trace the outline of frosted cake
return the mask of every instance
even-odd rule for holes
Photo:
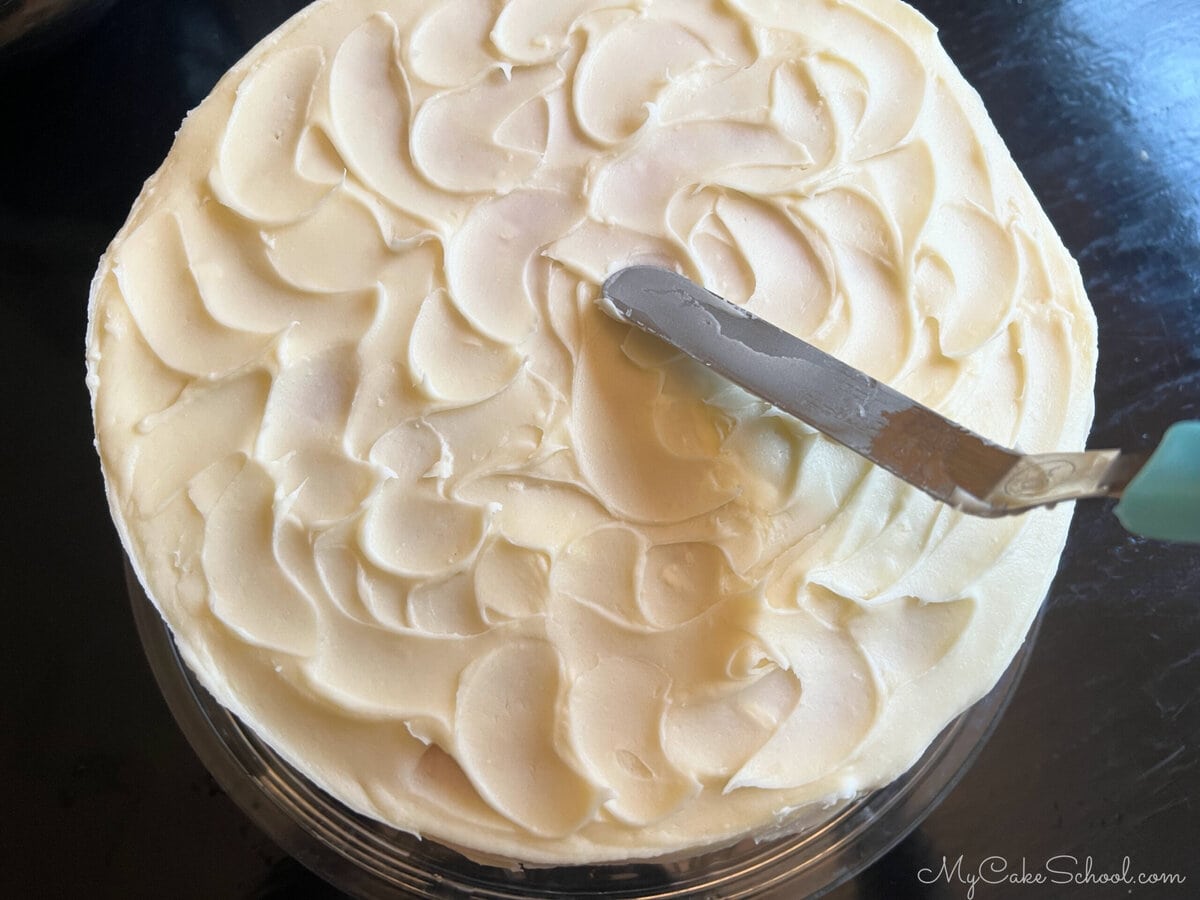
[[[311,780],[354,809],[399,828],[480,854],[538,864],[590,863],[687,853],[779,827],[900,776],[951,719],[990,689],[1020,646],[1057,566],[1072,511],[1066,507],[1006,520],[976,520],[943,506],[598,310],[599,283],[627,263],[671,267],[996,441],[1032,452],[1081,448],[1091,419],[1096,327],[1076,269],[971,90],[939,46],[933,26],[899,1],[528,0],[326,0],[307,8],[256,47],[190,116],[101,263],[93,285],[87,353],[98,446],[114,519],[135,570],[200,682]]]

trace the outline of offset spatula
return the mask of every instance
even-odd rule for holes
[[[1027,455],[991,442],[839,360],[670,271],[651,267],[632,267],[616,272],[603,286],[606,309],[611,315],[662,339],[781,410],[792,415],[939,500],[974,516],[999,517],[1078,498],[1121,497],[1115,513],[1128,531],[1160,539],[1200,542],[1200,422],[1181,422],[1171,428],[1153,454],[1108,450]]]

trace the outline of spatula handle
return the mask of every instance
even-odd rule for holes
[[[1156,539],[1200,544],[1200,420],[1176,423],[1167,431],[1158,447],[1140,471],[1126,487],[1115,511],[1122,525],[1130,532]]]

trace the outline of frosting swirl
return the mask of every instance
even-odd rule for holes
[[[986,522],[949,510],[597,309],[598,284],[631,262],[670,266],[991,438],[1032,452],[1081,446],[1091,420],[1095,327],[1077,272],[985,115],[920,16],[894,0],[700,0],[324,0],[305,10],[255,49],[190,117],[102,263],[94,283],[87,354],[99,449],[115,519],[137,571],[202,683],[312,779],[352,807],[407,830],[480,852],[536,863],[594,862],[679,852],[774,827],[800,810],[886,783],[907,768],[948,721],[991,687],[1019,646],[1057,565],[1071,510]]]

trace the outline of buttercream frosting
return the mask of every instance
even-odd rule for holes
[[[191,115],[100,265],[92,290],[87,358],[98,444],[114,518],[135,569],[201,683],[313,781],[353,808],[400,828],[478,852],[544,865],[652,857],[726,842],[893,780],[911,765],[942,727],[994,684],[1020,645],[1058,564],[1070,507],[1004,520],[977,520],[943,506],[598,309],[599,283],[627,263],[669,266],[990,438],[1031,452],[1080,448],[1091,423],[1095,326],[1076,268],[929,23],[896,0],[323,0],[300,13],[254,49]]]

